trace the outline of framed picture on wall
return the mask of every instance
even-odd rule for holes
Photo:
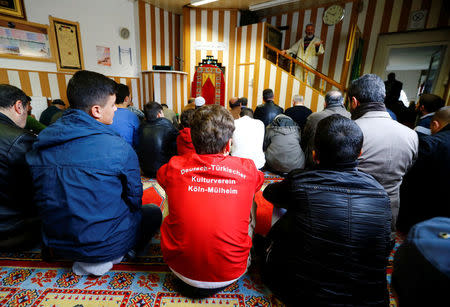
[[[54,62],[54,58],[48,33],[49,33],[49,26],[30,22],[23,20],[4,17],[0,16],[0,57],[16,59],[41,61]]]
[[[84,69],[84,63],[80,32],[80,27],[79,23],[49,16],[51,34],[53,38],[53,43],[57,65],[57,69],[60,71],[65,71],[72,72]]]
[[[3,15],[16,18],[20,18],[26,20],[26,16],[25,11],[24,4],[23,0],[0,0],[0,15]]]

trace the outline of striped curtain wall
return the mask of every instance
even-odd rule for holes
[[[0,68],[0,83],[13,85],[21,89],[29,96],[45,97],[53,99],[62,99],[67,104],[68,104],[66,92],[68,83],[73,74],[52,72],[35,71]],[[108,76],[112,79],[119,83],[127,84],[130,89],[136,107],[142,108],[139,78],[119,77]]]

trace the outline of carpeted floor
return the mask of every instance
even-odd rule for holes
[[[221,292],[208,299],[198,300],[189,299],[181,296],[175,291],[174,282],[174,276],[163,261],[161,255],[158,238],[154,238],[146,255],[137,258],[136,262],[122,262],[114,266],[113,270],[101,277],[97,278],[77,276],[71,272],[71,263],[64,261],[48,263],[41,260],[39,250],[22,253],[0,253],[0,306],[147,306],[215,306],[219,305],[234,306],[283,306],[262,283],[257,273],[250,269],[242,278]]]
[[[39,249],[21,253],[0,253],[0,306],[109,306],[226,306],[240,306],[244,307],[259,306],[283,306],[262,283],[258,272],[251,268],[242,278],[211,298],[200,300],[194,300],[183,297],[174,290],[174,276],[162,259],[158,236],[152,240],[145,256],[138,257],[136,262],[122,262],[114,266],[110,272],[99,278],[77,276],[71,272],[71,262],[59,261],[48,263],[41,259]],[[155,203],[161,206],[164,211],[168,211],[164,204],[165,196],[164,192],[154,180],[143,178],[143,182],[145,191],[143,201]],[[259,209],[260,233],[264,233],[270,227],[272,212],[267,207]],[[389,266],[387,270],[387,278],[389,283],[392,270],[393,254],[403,239],[397,236],[394,249],[389,259]],[[280,180],[278,177],[266,172],[266,184]],[[394,299],[391,296],[391,306],[396,306]]]

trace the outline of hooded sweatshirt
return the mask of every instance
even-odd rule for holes
[[[296,123],[289,117],[283,114],[280,114],[275,117],[271,124],[267,125],[264,143],[266,162],[271,170],[276,172],[287,173],[294,169],[304,168],[305,162],[305,157],[300,145],[300,129]]]
[[[177,151],[179,156],[190,153],[195,153],[195,149],[193,143],[192,144],[191,131],[189,127],[181,129],[176,141],[177,143]]]
[[[124,255],[134,246],[141,217],[142,186],[137,155],[129,144],[108,126],[97,121],[83,111],[70,109],[56,122],[41,133],[33,146],[33,150],[27,154],[26,159],[31,168],[35,192],[35,201],[43,221],[43,240],[45,245],[53,249],[56,256],[76,261],[91,262],[106,262]]]

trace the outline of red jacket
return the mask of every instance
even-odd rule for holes
[[[180,131],[180,133],[177,138],[176,143],[177,141],[177,147],[178,155],[183,155],[189,153],[195,153],[195,149],[192,142],[190,128],[185,128]]]
[[[183,156],[175,156],[166,164],[160,168],[157,174],[157,181],[164,189],[167,195],[169,210],[169,215],[164,219],[161,229],[161,244],[164,260],[171,268],[183,276],[197,281],[212,282],[222,282],[239,278],[246,270],[248,257],[252,242],[248,234],[250,212],[255,192],[260,190],[264,180],[264,174],[257,170],[252,160],[219,154],[211,155],[188,154]]]

